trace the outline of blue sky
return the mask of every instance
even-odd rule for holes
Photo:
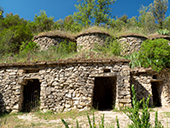
[[[0,0],[0,6],[3,7],[5,12],[3,13],[8,13],[19,14],[20,17],[25,19],[33,21],[34,16],[40,12],[40,10],[45,10],[48,16],[48,17],[53,16],[55,21],[59,20],[60,18],[63,19],[67,16],[74,13],[76,10],[75,6],[73,5],[77,4],[77,0]],[[139,14],[139,12],[138,11],[141,5],[148,6],[151,2],[152,4],[153,0],[117,0],[113,6],[111,7],[113,8],[112,13],[113,16],[117,16],[120,17],[124,15],[124,14],[128,15],[128,18],[130,18],[133,16],[138,16]],[[166,14],[168,17],[170,14],[170,10],[168,7],[168,10]]]

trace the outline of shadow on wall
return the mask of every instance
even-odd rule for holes
[[[5,103],[3,99],[3,96],[0,92],[0,118],[3,114],[4,113],[6,112],[5,106]]]
[[[133,79],[133,75],[130,80],[131,85],[134,85],[135,93],[136,91],[136,96],[138,101],[142,100],[143,98],[147,99],[148,96],[149,98],[150,92],[149,94],[148,90],[145,90],[147,89],[134,78]],[[152,96],[150,99],[149,106],[152,106],[153,102],[152,104]],[[132,92],[131,93],[131,97],[133,97]]]

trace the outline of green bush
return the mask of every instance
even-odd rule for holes
[[[151,126],[150,119],[150,115],[149,104],[150,96],[146,99],[143,98],[141,101],[137,101],[136,93],[135,92],[134,85],[132,85],[131,88],[133,96],[132,99],[132,108],[128,107],[127,106],[124,112],[129,118],[132,122],[133,123],[129,125],[129,128],[150,128]],[[158,119],[158,114],[156,111],[155,116],[155,124],[154,128],[163,128],[162,124],[161,123]],[[141,112],[140,113],[140,108],[141,104],[142,106]]]
[[[139,101],[141,102],[137,101],[137,98],[135,92],[134,86],[133,84],[131,88],[133,96],[132,99],[132,108],[128,107],[127,106],[126,111],[123,112],[129,117],[129,118],[133,123],[130,125],[128,126],[131,128],[149,128],[151,125],[149,121],[150,121],[149,105],[149,101],[150,97],[147,98],[146,103],[144,97],[143,100]],[[140,105],[142,104],[142,111],[141,113],[143,114],[140,114],[139,109],[140,109]]]
[[[29,52],[34,52],[40,47],[34,42],[31,41],[27,43],[23,42],[22,43],[20,47],[20,52],[28,53]]]
[[[141,48],[139,52],[140,56],[141,64],[143,67],[152,67],[152,69],[158,71],[158,72],[164,68],[166,68],[170,67],[170,45],[168,45],[168,40],[162,39],[156,39],[154,40],[147,40],[142,43]]]
[[[11,53],[15,54],[19,52],[19,47],[20,49],[21,42],[26,42],[31,41],[31,40],[33,36],[29,28],[29,27],[26,26],[27,22],[27,21],[22,18],[19,17],[19,15],[13,15],[11,12],[10,14],[6,14],[6,17],[2,20],[0,20],[0,55],[8,54]]]
[[[160,29],[155,32],[162,35],[168,35],[169,34],[169,30],[165,29]]]
[[[125,56],[126,59],[130,60],[129,65],[131,68],[137,67],[141,67],[141,65],[140,54],[138,53],[135,53]]]
[[[67,42],[65,39],[65,41],[60,43],[56,46],[52,46],[51,49],[52,50],[59,54],[68,54],[74,52],[76,52],[76,43],[74,42],[69,42],[71,41]]]

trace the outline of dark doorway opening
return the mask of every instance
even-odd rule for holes
[[[93,94],[93,107],[96,109],[100,110],[104,110],[113,109],[115,107],[116,95],[116,77],[96,77],[95,80],[95,84]]]
[[[160,87],[160,86],[159,82],[151,82],[152,88],[153,101],[153,105],[156,107],[158,107],[163,106],[161,104],[160,91],[159,93]]]
[[[32,80],[27,80],[27,84],[23,86],[23,99],[22,108],[22,112],[27,112],[34,111],[38,109],[40,104],[40,83],[38,79],[30,79]]]

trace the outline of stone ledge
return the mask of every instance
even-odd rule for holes
[[[123,34],[119,36],[115,37],[118,38],[128,37],[132,37],[143,38],[148,39],[146,36],[138,34],[130,33],[128,34]]]
[[[55,38],[56,37],[69,40],[75,42],[76,42],[75,37],[69,33],[68,35],[65,33],[60,32],[59,34],[59,32],[55,33],[56,32],[43,32],[45,33],[41,33],[37,36],[34,36],[33,41],[39,38],[44,37],[50,37]]]
[[[8,63],[10,64],[2,63],[0,64],[0,68],[7,67],[33,67],[38,66],[59,65],[77,64],[98,64],[113,63],[129,63],[130,61],[130,60],[115,58],[107,58],[105,59],[69,59],[65,60],[51,61],[40,61],[34,62],[18,63]]]
[[[164,35],[160,35],[156,33],[154,34],[153,34],[149,36],[148,35],[148,39],[152,40],[157,39],[163,38],[164,39],[170,40],[170,36]]]
[[[92,34],[99,34],[103,35],[112,36],[108,33],[103,31],[92,31],[88,32],[83,32],[79,34],[75,37],[76,39],[81,36]]]

